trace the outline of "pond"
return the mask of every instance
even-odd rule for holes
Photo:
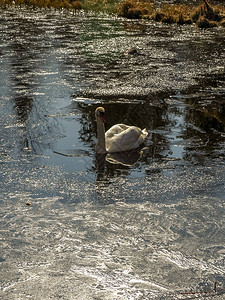
[[[169,26],[147,21],[129,21],[103,15],[72,14],[45,10],[10,9],[1,10],[0,23],[1,32],[0,55],[0,100],[1,218],[1,299],[187,299],[206,295],[210,298],[221,299],[224,289],[224,247],[225,124],[225,80],[224,65],[225,51],[224,28],[205,30],[198,29],[193,26]],[[95,155],[96,134],[95,109],[99,106],[104,106],[106,113],[106,129],[119,122],[147,129],[148,136],[142,148],[125,155],[116,155],[116,163]],[[190,294],[195,291],[208,293]],[[216,282],[216,291],[212,291]]]

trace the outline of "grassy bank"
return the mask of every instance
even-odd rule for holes
[[[187,24],[194,24],[201,28],[208,28],[220,26],[225,26],[225,5],[220,5],[212,6],[209,2],[209,0],[202,0],[202,4],[197,6],[186,5],[168,4],[162,5],[162,8],[155,8],[154,4],[147,0],[0,0],[0,4],[3,8],[9,5],[24,6],[48,8],[62,9],[66,9],[74,11],[82,10],[113,13],[125,18],[134,19],[141,19],[143,18],[169,24],[176,23],[180,25]]]
[[[189,24],[195,23],[198,27],[203,28],[208,28],[220,26],[225,26],[225,6],[223,5],[212,6],[209,2],[209,0],[202,0],[202,4],[197,6],[170,4],[161,5],[163,6],[159,9],[155,9],[153,4],[144,0],[125,0],[120,3],[118,13],[121,16],[126,17],[132,19],[145,18],[165,23],[170,24],[176,23],[180,25]]]
[[[66,9],[77,10],[82,8],[82,4],[81,1],[67,0],[0,0],[0,3],[2,7],[6,7],[10,5],[14,5],[18,7],[27,6],[34,8],[49,8],[62,9]]]
[[[0,5],[1,7],[5,7],[13,5],[19,7],[28,6],[32,8],[50,8],[57,9],[78,10],[82,9],[84,10],[95,11],[99,12],[116,13],[118,9],[118,6],[119,0],[0,0]]]

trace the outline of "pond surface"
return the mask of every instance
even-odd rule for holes
[[[0,81],[0,98],[1,220],[1,299],[200,299],[205,295],[209,298],[221,299],[224,288],[224,259],[225,251],[224,234],[225,136],[225,75],[224,71],[225,43],[223,28],[203,31],[191,26],[178,27],[146,22],[132,22],[105,16],[77,15],[48,11],[17,10],[11,9],[1,10],[0,25]],[[119,162],[113,164],[104,158],[96,157],[94,149],[96,142],[96,125],[93,113],[98,105],[106,108],[106,128],[121,122],[147,129],[149,135],[141,150],[115,157]],[[194,291],[212,291],[208,294],[181,294]],[[214,282],[217,282],[217,292],[213,292]]]

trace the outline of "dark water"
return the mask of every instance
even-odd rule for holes
[[[11,10],[1,10],[0,24],[1,38],[0,49],[0,101],[1,217],[1,299],[185,299],[202,298],[223,299],[222,292],[202,294],[180,294],[186,291],[211,291],[216,280],[218,290],[224,290],[224,240],[225,128],[225,76],[224,72],[225,44],[223,28],[203,31],[190,26],[181,27],[141,22],[129,22],[104,16],[70,15],[52,11]],[[95,156],[96,130],[94,111],[99,104],[106,108],[106,128],[121,122],[146,128],[149,134],[141,154],[134,152],[116,157],[124,164],[112,164]],[[133,46],[136,50],[136,54],[128,54]]]

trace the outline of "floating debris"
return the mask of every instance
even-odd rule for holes
[[[59,155],[65,156],[68,157],[76,157],[85,156],[89,156],[89,152],[81,149],[76,149],[72,150],[64,150],[64,152],[56,151],[52,151],[55,153]]]

